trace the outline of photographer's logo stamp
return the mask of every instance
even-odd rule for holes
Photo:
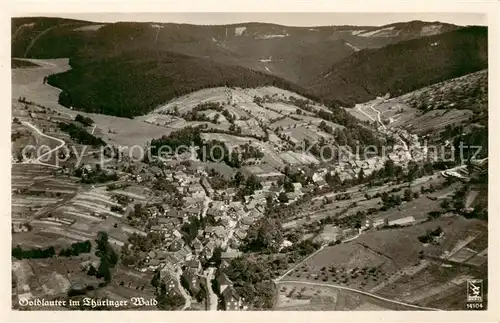
[[[481,279],[473,279],[467,281],[467,302],[483,302],[483,280]]]

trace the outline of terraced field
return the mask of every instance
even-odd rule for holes
[[[446,300],[446,306],[438,306],[444,309],[464,309],[465,296],[456,302],[451,301],[454,295],[460,291],[464,293],[467,279],[486,277],[486,267],[487,225],[481,221],[454,217],[452,218],[443,218],[404,228],[382,230],[364,233],[351,242],[325,248],[289,274],[281,281],[283,284],[305,282],[322,285],[338,285],[372,293],[389,299],[422,306],[437,306],[433,301],[437,298]],[[440,226],[444,233],[437,244],[421,244],[417,238]],[[290,306],[295,308],[310,305],[292,302]]]

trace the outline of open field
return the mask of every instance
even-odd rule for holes
[[[42,165],[30,164],[14,164],[12,167],[12,219],[13,223],[25,223],[41,214],[56,208],[60,205],[65,203],[74,196],[75,196],[79,188],[73,178],[60,176],[54,178],[53,168]]]
[[[396,298],[406,302],[414,303],[424,306],[438,306],[443,309],[456,310],[461,310],[465,309],[466,299],[466,283],[467,279],[480,278],[486,277],[486,271],[477,270],[469,267],[444,267],[441,265],[433,263],[423,270],[413,275],[402,276],[399,280],[388,286],[377,291],[377,294],[390,298]],[[441,302],[440,299],[447,299],[447,302]]]
[[[111,211],[111,207],[127,207],[118,204],[114,197],[120,195],[129,197],[132,201],[143,202],[150,197],[148,191],[139,187],[128,187],[121,190],[107,191],[105,186],[96,187],[92,189],[78,189],[78,184],[70,183],[64,187],[67,192],[62,192],[59,186],[65,184],[66,177],[55,177],[33,185],[29,188],[24,188],[30,195],[17,194],[13,196],[13,223],[29,223],[33,231],[17,233],[13,235],[13,242],[28,246],[52,246],[54,242],[66,244],[95,238],[100,230],[108,232],[110,242],[120,247],[128,241],[128,236],[134,232],[144,234],[141,230],[135,229],[124,223],[124,212]],[[31,191],[37,185],[37,190]]]
[[[128,146],[139,145],[143,145],[152,138],[161,136],[169,133],[173,130],[132,119],[75,111],[67,108],[58,104],[58,98],[60,90],[47,84],[43,84],[43,78],[51,74],[60,73],[69,69],[68,59],[52,59],[48,60],[28,59],[30,61],[40,65],[40,68],[18,69],[12,70],[12,98],[26,97],[26,100],[34,102],[56,111],[72,119],[78,114],[92,118],[98,127],[103,130],[103,140],[114,144]]]
[[[26,188],[32,185],[37,181],[45,179],[52,177],[53,169],[42,165],[26,164],[14,164],[11,171],[12,181],[12,190]]]
[[[387,120],[391,127],[405,128],[414,133],[422,135],[431,133],[435,131],[439,131],[448,125],[455,125],[468,120],[473,116],[475,109],[477,113],[487,105],[487,84],[487,70],[478,71],[458,78],[452,79],[408,93],[399,97],[388,99],[376,99],[362,104],[358,104],[355,108],[347,109],[348,112],[360,120],[373,122],[377,120],[377,111],[380,112],[381,120]],[[419,105],[430,110],[423,112],[414,107]],[[471,92],[476,87],[479,91]]]
[[[426,300],[434,295],[441,294],[444,298],[447,291],[453,292],[457,286],[462,286],[468,278],[476,277],[485,270],[484,261],[480,266],[465,262],[484,250],[487,242],[487,227],[484,222],[476,220],[467,220],[461,217],[442,218],[409,227],[365,232],[351,242],[325,248],[288,275],[281,281],[305,281],[323,284],[334,284],[371,292],[388,298],[425,306],[430,304]],[[444,233],[438,244],[421,244],[417,238],[440,226]],[[411,287],[409,281],[416,285]],[[476,241],[476,245],[471,244]]]
[[[318,283],[317,285],[298,282],[283,282],[278,285],[279,291],[275,309],[289,311],[305,311],[309,310],[314,311],[367,311],[390,310],[411,310],[411,307],[394,303],[352,291],[340,289],[334,286],[328,286],[328,283],[322,284]]]
[[[153,138],[157,138],[186,127],[207,126],[207,130],[228,131],[230,124],[220,113],[220,123],[201,121],[186,121],[182,117],[200,103],[209,102],[220,102],[225,110],[236,118],[233,123],[240,128],[242,136],[264,136],[264,131],[260,123],[273,128],[280,124],[281,129],[290,128],[281,135],[290,137],[291,142],[299,143],[306,139],[314,143],[321,138],[332,139],[331,135],[318,129],[319,124],[324,122],[333,129],[342,128],[337,124],[315,117],[314,113],[302,110],[289,101],[291,97],[313,103],[291,92],[272,87],[264,87],[253,89],[227,88],[215,88],[202,90],[173,100],[146,115],[132,119],[76,111],[63,107],[57,103],[60,90],[47,84],[43,84],[43,77],[70,69],[66,59],[55,60],[30,60],[41,66],[27,70],[12,70],[13,98],[23,97],[54,112],[52,118],[67,118],[72,121],[77,114],[92,118],[96,127],[91,129],[108,144],[130,147],[137,145],[142,147]],[[264,154],[264,161],[280,169],[288,164],[292,165],[318,163],[312,156],[298,156],[291,152],[286,152],[286,143],[270,132],[270,143],[257,142]],[[35,125],[48,135],[70,143],[69,137],[55,129],[54,123],[37,119]],[[239,139],[222,134],[208,134],[209,137],[221,137],[222,141],[231,143],[249,141],[246,137]],[[293,117],[293,122],[303,123],[304,127],[294,129],[277,119]],[[180,117],[165,115],[166,111],[173,112],[177,107]],[[264,103],[254,103],[254,97],[269,100]],[[318,105],[311,105],[312,109],[318,111],[327,109]],[[214,114],[216,111],[203,111],[203,113]],[[284,153],[282,158],[279,153]]]
[[[263,161],[268,163],[277,168],[283,168],[286,164],[282,157],[280,156],[279,152],[276,151],[273,146],[268,143],[257,140],[253,138],[236,136],[226,134],[214,133],[202,133],[201,137],[205,140],[216,140],[224,143],[232,149],[237,146],[241,146],[248,143],[255,147],[259,148],[261,152],[263,152],[264,156],[262,159]]]
[[[372,188],[368,188],[362,185],[355,186],[348,189],[344,192],[332,192],[313,197],[313,204],[306,210],[293,218],[288,218],[287,222],[283,223],[283,228],[288,229],[323,219],[329,216],[333,216],[337,213],[345,211],[343,218],[352,215],[359,211],[365,211],[371,208],[379,208],[381,205],[381,199],[372,197],[377,193],[382,194],[383,192],[402,195],[404,190],[408,187],[408,183],[395,185],[390,183]],[[416,222],[421,221],[427,218],[428,212],[440,208],[439,204],[440,200],[434,201],[425,196],[432,196],[439,198],[455,190],[456,186],[452,185],[432,193],[428,193],[412,200],[411,202],[402,204],[398,207],[370,216],[375,225],[383,224],[384,219],[391,221],[397,221],[398,219],[414,217]],[[410,187],[413,192],[420,192],[421,187],[428,188],[430,184],[436,187],[443,183],[444,178],[438,175],[432,175],[419,178],[412,182]],[[350,198],[345,200],[336,200],[329,204],[323,204],[324,198],[331,199],[346,193],[350,194]],[[372,198],[366,200],[365,194],[369,194]],[[420,213],[419,205],[423,206],[424,210]],[[352,203],[356,203],[355,207]],[[393,190],[397,191],[390,193]]]

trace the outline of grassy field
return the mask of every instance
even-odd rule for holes
[[[447,291],[453,292],[457,286],[461,286],[467,278],[475,277],[486,269],[485,262],[476,265],[463,263],[485,249],[487,241],[487,223],[477,220],[467,220],[461,217],[453,218],[442,218],[409,227],[366,232],[353,241],[331,247],[327,247],[311,258],[283,279],[284,284],[287,281],[306,281],[316,283],[335,284],[366,291],[370,291],[382,296],[420,305],[432,305],[426,300],[438,294],[445,299]],[[418,237],[440,226],[444,233],[438,244],[425,245],[419,242]]]
[[[78,186],[72,178],[64,177],[54,177],[52,168],[43,165],[27,164],[14,164],[11,171],[12,181],[12,219],[13,223],[25,223],[37,217],[41,214],[56,208],[70,199],[77,193]]]
[[[446,126],[468,121],[471,116],[487,108],[487,83],[487,71],[483,70],[478,72],[442,82],[387,100],[376,99],[346,110],[351,114],[362,121],[372,121],[377,120],[377,109],[381,114],[381,118],[390,122],[390,126],[410,129],[414,133],[421,135],[430,134],[442,130]],[[477,95],[469,93],[474,87],[480,88]],[[423,111],[416,109],[419,105],[429,110]],[[373,105],[373,109],[369,108]]]
[[[171,132],[173,130],[127,118],[122,118],[78,111],[75,111],[58,104],[58,99],[60,90],[47,84],[43,84],[43,78],[51,74],[58,73],[68,70],[70,67],[67,59],[37,60],[33,59],[28,61],[41,65],[37,68],[23,69],[16,69],[12,70],[12,98],[24,97],[28,100],[44,106],[58,112],[63,115],[73,120],[77,113],[92,118],[103,133],[103,139],[107,142],[130,147],[134,145],[143,145],[153,137],[160,137]]]
[[[313,286],[297,282],[291,283],[284,282],[279,284],[279,291],[275,309],[286,311],[367,311],[390,310],[407,310],[411,308],[381,300],[365,295],[340,289],[333,286]]]

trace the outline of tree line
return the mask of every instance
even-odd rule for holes
[[[63,248],[57,254],[54,246],[50,246],[45,248],[24,249],[19,245],[12,249],[12,256],[17,259],[40,259],[51,258],[57,255],[61,257],[66,257],[77,256],[83,253],[89,253],[92,247],[90,240],[85,240],[87,241],[72,243],[69,248]]]

